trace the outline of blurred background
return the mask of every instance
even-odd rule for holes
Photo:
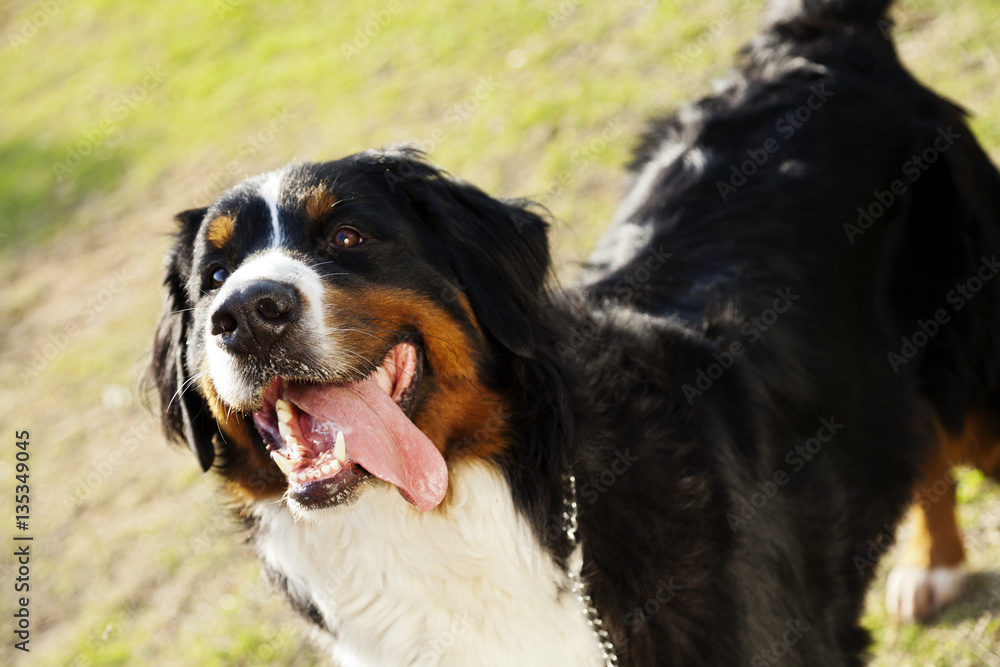
[[[0,476],[3,482],[0,664],[65,665],[322,665],[304,638],[308,630],[270,593],[211,477],[203,477],[189,452],[166,446],[137,386],[160,306],[160,264],[177,211],[209,203],[218,192],[246,177],[295,160],[322,160],[397,141],[415,142],[448,171],[496,195],[532,197],[547,206],[558,220],[553,235],[556,259],[566,273],[590,250],[622,192],[623,166],[647,117],[704,96],[759,24],[761,0],[623,0],[617,3],[547,0],[468,3],[460,0],[254,3],[238,0],[123,3],[106,0],[41,0],[0,4],[0,332]],[[976,473],[964,471],[960,492],[973,578],[964,598],[933,628],[896,627],[881,610],[882,578],[870,598],[866,623],[878,638],[874,665],[1000,665],[1000,491]],[[901,56],[921,80],[967,107],[980,142],[1000,162],[1000,7],[995,0],[902,0],[894,12]],[[12,649],[15,562],[12,555],[15,430],[31,431],[31,654]]]

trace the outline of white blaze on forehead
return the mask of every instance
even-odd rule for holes
[[[209,312],[214,313],[233,293],[258,281],[271,280],[295,287],[302,299],[302,313],[296,326],[305,328],[307,340],[317,341],[320,346],[327,338],[323,312],[323,284],[320,275],[306,263],[287,254],[282,249],[268,249],[249,258],[230,275],[212,301]],[[253,400],[254,388],[248,385],[240,372],[236,358],[222,346],[211,333],[211,314],[204,331],[209,364],[209,374],[221,398],[230,405],[244,405]]]
[[[259,195],[263,198],[269,209],[273,233],[272,232],[271,246],[276,247],[280,246],[282,242],[282,236],[280,223],[278,213],[278,200],[280,192],[281,171],[275,171],[266,175],[258,190]]]

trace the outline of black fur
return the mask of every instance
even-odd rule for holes
[[[618,326],[598,326],[577,354],[590,402],[576,428],[600,441],[627,444],[640,460],[626,478],[581,507],[581,533],[595,571],[593,593],[626,653],[625,664],[768,664],[761,653],[783,638],[782,622],[801,622],[809,627],[781,664],[860,664],[868,636],[856,623],[877,556],[887,548],[925,446],[919,426],[935,415],[957,433],[969,411],[998,408],[1000,288],[989,282],[915,359],[896,365],[888,355],[938,309],[949,308],[946,295],[1000,249],[1000,179],[955,106],[928,91],[903,70],[872,8],[886,3],[805,3],[817,10],[778,21],[742,53],[743,66],[723,92],[653,126],[637,152],[632,200],[605,237],[582,291],[595,310]],[[815,435],[820,418],[834,418],[844,428],[798,471],[792,471],[785,454]],[[783,469],[791,478],[752,520],[728,530],[725,515],[740,517],[739,506]],[[744,327],[787,287],[799,298],[751,345]],[[737,340],[746,350],[708,391],[683,396],[682,385],[695,386],[696,371],[718,363]],[[673,576],[681,589],[654,618],[630,617],[665,575]],[[781,146],[733,192],[718,186],[771,138]],[[901,178],[906,189],[868,229],[857,235],[859,213]],[[578,478],[607,470],[610,453],[595,444],[579,452]],[[914,181],[905,170],[912,155],[960,134]],[[786,113],[808,107],[812,95],[828,98],[787,138],[778,128]],[[642,173],[665,147],[679,145],[685,153],[654,175]],[[653,250],[672,255],[642,283],[632,287]],[[684,160],[694,148],[707,157],[703,171]]]
[[[191,372],[184,357],[192,317],[186,292],[186,279],[190,273],[194,240],[207,209],[202,208],[185,211],[175,216],[180,228],[176,235],[175,244],[168,253],[164,261],[165,279],[164,313],[160,320],[155,337],[153,353],[147,375],[154,383],[161,401],[161,416],[164,432],[170,439],[186,442],[197,457],[203,470],[207,471],[215,461],[214,435],[218,433],[218,428],[193,383]]]
[[[458,287],[468,296],[483,325],[498,343],[521,356],[532,357],[535,344],[532,323],[538,320],[537,297],[545,283],[550,259],[546,240],[547,224],[526,208],[527,202],[503,202],[490,197],[478,189],[458,183],[423,161],[420,152],[404,147],[390,152],[381,159],[391,191],[399,188],[408,199],[417,215],[444,244],[448,263],[461,283]],[[500,291],[493,288],[501,283],[508,288]]]

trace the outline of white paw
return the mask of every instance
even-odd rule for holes
[[[961,566],[947,568],[931,568],[896,567],[889,574],[886,587],[886,607],[889,613],[906,622],[918,621],[926,622],[934,618],[942,609],[956,600],[961,593],[965,574]]]

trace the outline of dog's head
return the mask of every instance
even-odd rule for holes
[[[497,456],[505,436],[495,422],[485,437],[482,426],[503,406],[510,356],[532,357],[536,343],[532,326],[549,267],[545,222],[518,204],[496,200],[428,165],[412,150],[361,153],[332,163],[292,165],[242,182],[207,208],[181,212],[178,237],[166,260],[166,302],[155,340],[151,371],[160,395],[163,424],[169,436],[187,442],[205,470],[215,465],[245,499],[286,495],[299,510],[350,502],[372,484],[389,483],[421,511],[436,507],[446,495],[449,463],[460,456]]]

